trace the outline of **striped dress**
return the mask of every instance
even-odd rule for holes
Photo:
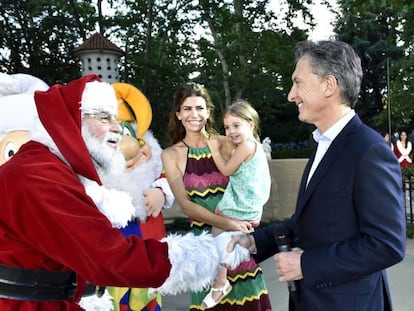
[[[188,149],[186,169],[184,175],[184,183],[187,193],[192,201],[200,205],[214,213],[217,204],[222,197],[226,186],[228,182],[228,178],[219,172],[214,162],[208,147],[200,148],[187,147]],[[268,291],[262,273],[261,267],[251,258],[250,261],[243,263],[235,270],[228,270],[227,277],[233,288],[229,295],[224,298],[215,308],[208,309],[214,311],[267,311],[271,310],[270,301],[268,295]],[[191,301],[190,310],[194,311],[199,310],[203,310],[201,303],[203,299],[208,293],[208,291],[204,291],[191,294]],[[196,234],[200,234],[204,230],[211,231],[211,226],[192,219],[191,224],[192,231]]]

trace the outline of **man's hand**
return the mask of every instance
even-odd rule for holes
[[[280,252],[273,256],[275,263],[276,267],[276,271],[279,276],[279,282],[283,282],[292,281],[303,279],[301,268],[301,257],[303,250],[299,248],[295,248],[288,252]]]
[[[239,245],[249,250],[250,253],[254,253],[256,250],[256,246],[255,241],[253,236],[248,234],[240,234],[236,235],[233,235],[232,238],[228,244],[227,249],[229,251],[233,251],[234,248],[238,245]]]
[[[228,245],[230,241],[235,236],[240,235],[240,232],[229,232],[224,232],[215,237],[214,238],[214,243],[217,249],[220,256],[220,263],[224,264],[232,269],[234,269],[243,262],[250,260],[250,254],[248,250],[240,245],[236,245],[229,251]]]

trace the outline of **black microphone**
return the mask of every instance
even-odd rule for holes
[[[282,225],[276,225],[274,229],[274,235],[276,242],[278,246],[279,252],[287,252],[291,251],[290,242],[290,236],[289,231],[287,227]],[[295,281],[287,281],[288,288],[291,298],[296,304],[299,300],[299,293],[297,285]]]

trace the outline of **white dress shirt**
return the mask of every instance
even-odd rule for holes
[[[352,109],[343,116],[333,125],[327,130],[323,133],[320,132],[319,129],[314,130],[312,134],[314,139],[318,145],[314,160],[308,175],[307,182],[307,186],[316,169],[332,142],[342,130],[346,125],[355,115],[355,111]]]

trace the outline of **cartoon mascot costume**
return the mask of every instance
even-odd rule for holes
[[[38,78],[27,74],[10,74],[0,73],[0,165],[9,160],[18,150],[21,146],[29,140],[29,133],[34,127],[36,113],[37,115],[34,99],[34,92],[37,90],[46,91],[49,87],[45,82]]]
[[[125,179],[120,182],[124,184],[117,184],[118,180],[107,180],[103,184],[117,189],[129,192],[132,197],[136,210],[146,210],[146,215],[140,219],[137,217],[134,221],[129,221],[127,226],[120,229],[126,237],[132,234],[148,239],[152,238],[159,240],[166,236],[165,223],[160,209],[171,207],[174,201],[173,195],[166,179],[162,173],[161,148],[157,140],[149,129],[152,119],[152,111],[150,103],[143,93],[131,84],[123,83],[112,83],[119,103],[118,110],[118,120],[122,128],[122,136],[120,147],[126,159],[127,169],[125,173]],[[141,310],[150,311],[161,310],[161,295],[157,292],[149,296],[148,289],[109,287],[108,290],[114,298],[114,311],[137,311]]]

